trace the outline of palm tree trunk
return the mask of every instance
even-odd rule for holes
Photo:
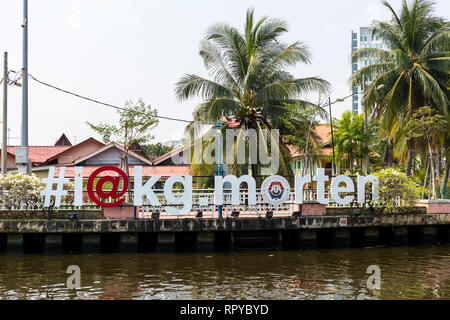
[[[382,160],[383,158],[383,165],[387,165],[388,159],[389,154],[388,147],[389,142],[387,140],[384,148],[383,156]]]
[[[388,166],[392,166],[392,165],[394,161],[393,155],[393,151],[390,143],[389,142],[388,151]]]
[[[409,176],[411,175],[412,171],[412,166],[413,160],[415,156],[414,142],[411,139],[407,141],[408,155],[406,170],[406,175]]]
[[[430,157],[430,168],[429,166],[430,173],[428,185],[428,199],[431,199],[432,192],[431,188],[432,188],[432,160]]]
[[[308,168],[308,159],[307,152],[303,162],[302,176],[306,175],[308,171],[307,172]]]
[[[435,178],[434,173],[435,175],[434,167],[434,163],[432,155],[431,156],[431,162],[430,160],[431,166],[431,171],[430,169],[431,177],[430,175],[431,182],[430,184],[432,189],[432,193],[429,197],[434,200],[436,199],[436,193],[435,182]]]
[[[437,165],[437,170],[439,173],[440,176],[440,172],[442,171],[442,160],[441,153],[438,149],[437,152],[437,161],[438,167]]]
[[[440,163],[440,159],[439,155],[436,155],[436,176],[437,182],[440,188],[440,195],[442,195],[442,190],[440,172],[441,167]],[[441,197],[442,199],[442,196]]]
[[[259,188],[260,184],[259,185],[258,168],[258,164],[251,164],[252,176],[255,180],[257,188]]]
[[[444,199],[446,198],[447,194],[447,183],[449,175],[449,171],[450,163],[447,161],[445,168],[444,174],[442,182],[441,193],[441,198]]]
[[[423,188],[422,193],[422,197],[420,198],[424,199],[425,191],[427,183],[429,167],[429,163],[428,158],[426,158],[425,167],[425,174]]]
[[[432,194],[432,199],[436,200],[436,194],[435,177],[434,162],[432,149],[431,146],[430,140],[427,136],[429,150],[430,158],[431,172],[431,176]]]

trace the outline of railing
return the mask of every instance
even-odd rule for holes
[[[278,205],[272,205],[266,202],[263,198],[259,189],[256,193],[256,205],[248,205],[248,189],[241,189],[239,193],[239,205],[232,205],[231,189],[224,189],[223,210],[226,216],[234,211],[253,213],[265,213],[266,211],[283,212],[293,212],[295,201],[295,190],[291,190],[290,194],[285,203]],[[0,208],[10,210],[47,210],[44,206],[44,197],[39,195],[31,197],[27,196],[21,198],[29,200],[12,203],[5,200],[8,198],[8,191],[0,191]],[[214,189],[194,189],[192,192],[192,211],[202,210],[205,213],[211,212],[211,214],[218,211],[214,203]],[[83,191],[83,206],[74,206],[74,192],[69,190],[67,195],[61,198],[61,205],[57,210],[97,209],[102,209],[102,207],[93,202],[88,196],[86,191]],[[141,208],[144,217],[155,211],[161,211],[166,206],[177,206],[167,202],[165,198],[163,189],[153,189],[154,193],[162,206],[153,206],[148,199],[144,196]],[[366,193],[365,203],[361,205],[357,201],[357,192],[345,194],[354,196],[353,201],[346,205],[339,205],[330,199],[329,207],[363,207],[368,206],[371,198],[371,192]],[[308,188],[303,190],[303,202],[317,202],[317,193],[316,189]],[[132,205],[134,201],[134,194],[132,190],[126,192],[124,196],[125,200],[124,204],[128,204]],[[108,203],[117,202],[117,199],[107,198],[100,201]],[[172,190],[173,194],[182,196],[184,190]],[[331,199],[329,189],[325,189],[325,197]],[[54,206],[54,198],[52,197],[50,209]],[[401,205],[400,198],[397,205]]]

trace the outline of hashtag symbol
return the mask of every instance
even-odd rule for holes
[[[63,190],[64,183],[68,183],[69,179],[64,177],[65,173],[65,167],[60,167],[59,175],[58,179],[54,177],[55,173],[55,167],[50,167],[49,170],[48,178],[44,178],[42,181],[46,186],[46,188],[40,192],[41,195],[45,196],[44,201],[44,207],[49,207],[50,205],[51,196],[55,196],[55,207],[59,207],[61,202],[61,197],[67,195],[67,190]],[[57,186],[55,190],[52,188],[55,183]]]

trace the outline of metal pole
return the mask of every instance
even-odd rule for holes
[[[328,98],[329,102],[329,107],[330,125],[331,134],[332,144],[332,176],[336,175],[335,174],[335,152],[334,143],[333,126],[333,122],[331,108],[331,101],[330,97]]]
[[[221,153],[221,133],[220,129],[222,124],[220,120],[219,120],[216,125],[217,131],[217,139],[218,143],[217,156],[218,172],[218,176],[222,176],[222,172]],[[218,209],[218,218],[221,219],[222,219],[222,210],[223,206],[219,204]]]
[[[2,174],[7,174],[7,102],[8,68],[7,61],[8,57],[7,52],[4,52],[4,65],[3,88],[3,108],[2,137],[2,149],[1,154],[2,158],[1,169]]]
[[[362,104],[364,111],[364,133],[367,134],[367,110],[363,97],[365,96],[362,96]],[[365,155],[364,170],[364,174],[368,174],[370,170],[369,167],[369,155],[367,151]],[[364,95],[365,85],[365,78],[363,74],[362,76],[362,92]]]
[[[22,79],[23,83],[22,92],[22,118],[21,147],[28,149],[28,49],[28,1],[24,0],[23,3],[24,8],[23,9],[23,58]],[[28,158],[25,171],[29,174]]]

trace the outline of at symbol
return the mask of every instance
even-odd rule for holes
[[[126,200],[123,198],[115,202],[109,202],[109,203],[100,201],[99,198],[104,199],[110,198],[117,199],[123,196],[127,190],[129,181],[128,182],[128,178],[123,171],[116,167],[112,166],[103,166],[94,171],[90,176],[87,183],[87,189],[89,196],[93,202],[100,206],[105,207],[114,207],[118,206]],[[97,183],[96,188],[97,196],[93,190],[93,184],[96,176],[103,171],[114,171],[118,173],[122,177],[123,181],[123,189],[118,194],[118,190],[120,182],[120,177],[105,176],[99,179]],[[112,187],[111,191],[107,192],[103,192],[103,185],[107,182],[112,182]]]

